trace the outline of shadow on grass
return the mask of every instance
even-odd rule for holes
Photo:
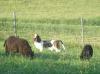
[[[37,53],[35,53],[35,58],[44,59],[55,59],[55,60],[59,58],[60,57],[56,54],[52,53],[44,53],[40,52],[42,53],[39,52]]]
[[[34,58],[37,58],[45,60],[47,59],[52,60],[56,60],[54,61],[59,60],[69,60],[73,59],[74,60],[78,60],[79,58],[80,57],[76,55],[72,55],[68,54],[65,52],[55,53],[57,52],[42,52],[44,53],[40,52],[42,53],[38,52],[37,54],[36,52]]]
[[[86,64],[88,63],[84,63],[86,61],[83,61],[83,63],[79,63],[81,62],[79,60],[78,62],[78,57],[76,55],[72,55],[74,56],[68,54],[64,52],[59,53],[49,52],[45,51],[47,52],[40,53],[40,52],[35,53],[35,57],[34,59],[30,60],[22,57],[18,55],[9,56],[11,57],[5,55],[5,53],[1,52],[0,53],[0,74],[29,74],[27,73],[32,74],[82,74],[80,73],[85,74],[98,74],[100,73],[99,69],[100,69],[99,63],[100,65],[100,63],[94,61],[90,61],[90,63]],[[35,58],[38,58],[38,60],[36,59]],[[42,58],[42,62],[41,60]],[[59,60],[60,58],[60,62]]]
[[[53,61],[46,61],[48,60],[43,61],[37,60],[39,61],[34,60],[30,61],[30,60],[23,59],[19,58],[21,59],[15,58],[11,58],[13,59],[8,59],[1,63],[0,64],[0,74],[82,74],[80,73],[85,74],[99,74],[100,72],[100,70],[99,72],[100,67],[98,63],[93,64],[92,62],[92,64],[88,64],[87,66],[87,64],[83,64],[83,65],[79,63],[80,64],[76,64],[72,61],[71,61],[68,63],[66,63],[67,61],[65,63],[61,62]]]

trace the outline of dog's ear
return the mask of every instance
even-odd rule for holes
[[[37,37],[37,42],[41,42],[41,39],[39,35],[37,35],[36,39]]]
[[[34,39],[35,38],[39,35],[35,33],[34,35]]]
[[[37,34],[35,33],[33,37],[33,41],[37,41]]]
[[[39,35],[38,34],[34,34],[34,41],[41,42],[41,39]]]

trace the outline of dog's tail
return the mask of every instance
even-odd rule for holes
[[[59,42],[61,42],[63,48],[65,51],[65,47],[64,44],[60,39]]]

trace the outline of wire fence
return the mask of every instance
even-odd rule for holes
[[[81,39],[80,41],[82,44],[83,46],[87,39],[88,40],[92,40],[88,42],[100,43],[99,42],[99,40],[98,42],[100,36],[99,34],[99,30],[100,26],[98,25],[96,25],[96,21],[93,21],[92,23],[88,20],[86,20],[86,19],[82,17],[76,20],[77,19],[73,20],[63,20],[51,19],[53,20],[49,19],[45,19],[39,20],[41,19],[35,20],[31,20],[33,19],[29,20],[27,19],[23,20],[24,18],[20,20],[18,17],[20,17],[18,16],[23,17],[23,15],[21,16],[21,14],[16,14],[18,13],[13,12],[11,18],[3,17],[5,18],[0,18],[0,25],[1,25],[0,27],[1,31],[5,31],[9,32],[10,30],[14,35],[18,35],[16,34],[20,35],[19,31],[20,32],[33,32],[31,31],[36,32],[41,32],[42,34],[42,30],[44,32],[45,30],[46,33],[51,31],[52,32],[56,33],[60,34],[58,33],[63,33],[67,35],[68,36],[72,36],[73,34],[73,37],[77,36],[78,38],[78,35]],[[27,14],[30,15],[31,17],[31,14]],[[47,30],[49,31],[46,32],[46,30]],[[87,25],[88,24],[90,25]]]
[[[99,27],[98,22],[91,20],[93,21],[89,20],[88,20],[83,17],[76,19],[75,20],[71,19],[70,20],[68,19],[61,20],[57,19],[40,19],[34,20],[33,18],[33,20],[29,18],[30,19],[23,18],[23,16],[22,12],[21,14],[19,14],[15,12],[13,12],[11,17],[9,18],[6,16],[5,16],[2,18],[0,18],[0,29],[1,37],[5,37],[3,38],[5,39],[9,36],[13,35],[26,38],[27,39],[31,42],[29,43],[33,43],[32,41],[32,37],[34,33],[37,33],[41,35],[43,39],[60,39],[64,41],[67,48],[69,48],[73,46],[74,47],[81,47],[81,49],[84,45],[85,44],[91,44],[95,47],[99,47],[100,41],[100,35],[99,33],[100,29],[100,25]],[[30,16],[33,14],[28,14],[25,16]],[[24,19],[20,19],[19,16],[22,18]],[[79,50],[76,51],[79,52]],[[22,17],[21,15],[22,14]]]

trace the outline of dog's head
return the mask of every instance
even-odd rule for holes
[[[33,40],[36,42],[41,42],[41,39],[39,35],[38,34],[34,34]]]

